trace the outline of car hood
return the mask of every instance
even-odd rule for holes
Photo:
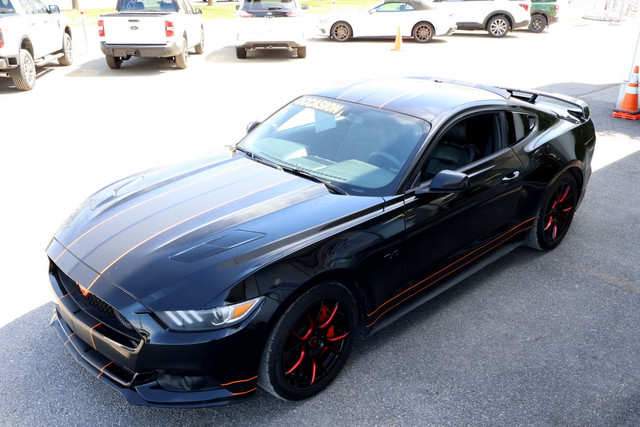
[[[347,222],[353,221],[355,213],[382,209],[382,198],[339,195],[330,193],[324,185],[256,162],[240,154],[225,152],[205,160],[146,172],[110,185],[93,195],[60,227],[48,249],[48,256],[83,289],[107,300],[114,286],[152,310],[204,309],[226,290],[263,266],[334,230],[346,227]]]

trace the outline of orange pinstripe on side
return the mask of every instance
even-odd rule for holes
[[[410,287],[386,301],[366,316],[371,317],[383,307],[408,292],[455,265],[477,252],[485,248],[498,240],[503,239],[503,241],[498,243],[482,252],[473,258],[451,270],[428,285],[417,290],[415,292],[399,301],[385,310],[376,317],[375,320],[368,324],[367,327],[371,327],[385,314],[394,308],[436,283],[445,278],[494,249],[510,238],[532,228],[532,226],[518,230],[522,226],[532,221],[536,218],[533,217],[513,227],[506,232],[480,247],[462,257],[433,274]]]

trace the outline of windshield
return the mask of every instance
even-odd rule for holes
[[[15,9],[12,5],[10,0],[0,0],[0,14],[6,14],[15,13]]]
[[[393,195],[411,160],[417,152],[429,129],[429,124],[423,120],[376,108],[319,97],[301,97],[284,107],[255,129],[239,143],[239,147],[254,156],[285,168],[303,172],[338,187],[348,194],[359,195]]]
[[[171,0],[165,0],[167,1],[159,0],[120,0],[119,4],[118,11],[149,11],[154,12],[163,11],[174,12],[178,10],[176,2]]]

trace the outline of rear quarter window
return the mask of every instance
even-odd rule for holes
[[[535,127],[536,123],[536,116],[527,113],[515,112],[511,112],[507,114],[508,118],[509,134],[509,145],[515,144],[521,141],[531,134]]]

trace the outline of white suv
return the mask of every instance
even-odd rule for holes
[[[236,7],[238,11],[238,28],[236,46],[236,54],[239,59],[247,58],[247,51],[258,49],[281,49],[296,50],[299,58],[306,58],[307,33],[306,29],[308,25],[302,9],[307,9],[307,5],[300,5],[297,0],[242,0],[241,4]]]
[[[433,0],[439,9],[453,14],[458,30],[486,30],[492,37],[504,37],[511,29],[525,28],[529,25],[531,4],[530,0],[517,1],[501,0]]]

